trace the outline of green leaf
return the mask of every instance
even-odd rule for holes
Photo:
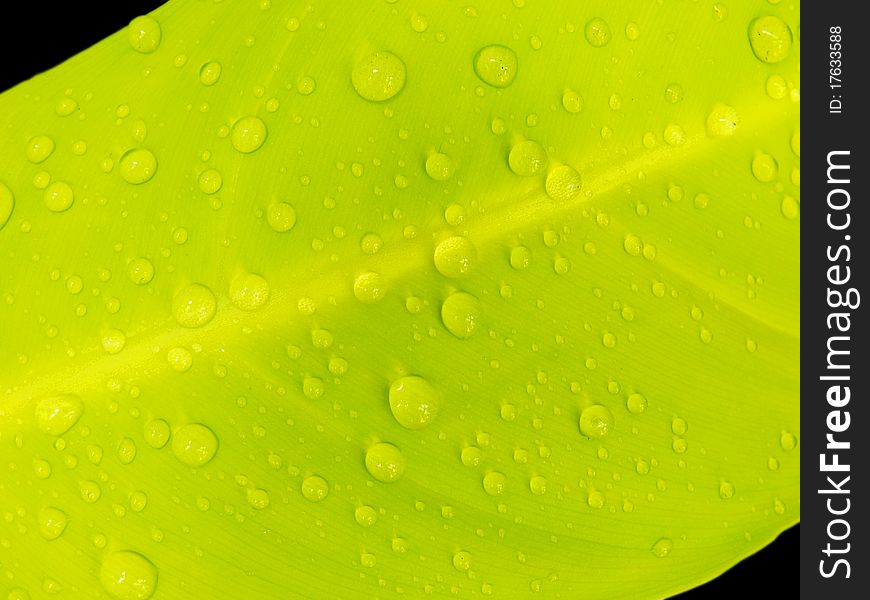
[[[205,598],[521,597],[650,598],[672,594],[713,578],[799,520],[799,9],[797,3],[654,3],[487,1],[468,6],[424,0],[326,3],[173,2],[67,62],[0,95],[0,320],[0,450],[0,566],[9,598]]]

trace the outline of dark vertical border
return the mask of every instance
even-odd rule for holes
[[[869,563],[867,549],[867,447],[863,442],[869,434],[867,403],[868,368],[866,346],[869,342],[864,305],[834,307],[828,299],[829,289],[846,294],[850,287],[865,293],[868,265],[865,250],[870,234],[867,206],[870,169],[867,159],[870,140],[867,85],[868,35],[865,25],[865,4],[858,2],[804,2],[802,19],[807,25],[806,32],[795,32],[802,42],[802,133],[807,151],[806,161],[802,161],[803,181],[801,213],[802,233],[802,336],[801,461],[802,465],[801,597],[842,599],[867,598]],[[828,156],[830,151],[849,151],[835,160],[851,168],[833,172],[834,178],[848,178],[848,183],[828,183]],[[827,394],[830,385],[849,385],[850,401],[838,407],[829,405]],[[832,347],[851,352],[833,359],[851,368],[828,369],[830,336],[845,336]],[[849,195],[848,207],[833,211],[828,205],[828,194],[835,189],[844,189]],[[849,471],[823,471],[819,463],[822,452],[830,464],[837,453],[839,463],[849,465]],[[841,67],[842,88],[831,87],[831,67]],[[829,432],[837,442],[850,442],[850,449],[826,449]],[[848,318],[830,322],[835,328],[829,329],[828,317],[832,313],[848,313]],[[821,381],[823,375],[848,375],[849,381]],[[849,490],[848,494],[819,493],[836,485]],[[835,226],[845,223],[848,212],[849,228],[835,231],[828,222],[829,213]],[[829,513],[828,498],[834,510],[843,510],[849,502],[849,511],[839,516]],[[835,191],[834,204],[846,204],[846,195]],[[828,278],[845,279],[847,265],[850,277],[845,283],[833,284]],[[828,527],[835,518],[846,521],[832,524],[831,533],[842,540],[830,539]],[[832,112],[832,101],[843,103],[840,112]],[[825,554],[829,543],[832,550],[845,550],[849,552]],[[837,331],[836,324],[848,325],[848,331]],[[844,426],[846,410],[849,414],[849,427]],[[829,426],[846,430],[832,433]],[[819,569],[833,575],[825,578]],[[839,43],[835,36],[839,26]]]

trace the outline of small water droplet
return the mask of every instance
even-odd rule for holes
[[[13,193],[4,183],[0,182],[0,229],[1,231],[8,221],[15,206]]]
[[[230,298],[233,304],[238,308],[245,311],[253,311],[262,308],[268,301],[270,294],[270,287],[267,281],[259,275],[252,273],[242,273],[235,277],[230,284],[229,291]]]
[[[100,580],[103,587],[110,596],[117,600],[146,600],[154,594],[158,581],[158,569],[150,560],[141,554],[131,551],[118,551],[107,555],[103,560],[100,571]]]
[[[673,549],[673,542],[670,538],[664,537],[656,541],[653,545],[651,549],[654,555],[660,558],[663,558],[669,555]]]
[[[205,425],[197,423],[190,423],[177,428],[172,434],[172,452],[180,462],[190,467],[200,467],[212,460],[218,449],[218,440],[213,431]]]
[[[469,338],[478,330],[482,313],[482,306],[479,300],[473,295],[463,292],[456,292],[447,297],[443,302],[441,312],[442,321],[450,333],[461,339]]]
[[[206,286],[199,284],[190,284],[181,290],[174,296],[172,304],[172,312],[178,324],[187,328],[198,328],[208,323],[215,315],[217,303],[213,292]]]
[[[477,446],[468,446],[462,449],[460,457],[464,466],[471,467],[475,467],[479,466],[483,457],[482,452]]]
[[[462,572],[466,572],[470,570],[471,566],[472,557],[470,553],[466,551],[459,551],[454,554],[452,561],[454,568]]]
[[[608,435],[614,426],[614,418],[612,413],[606,406],[594,404],[583,409],[580,416],[579,423],[580,432],[585,436],[591,439],[601,439]]]
[[[59,509],[54,507],[47,507],[39,510],[38,517],[39,531],[43,538],[50,541],[58,538],[63,532],[67,524],[67,515]]]
[[[169,424],[164,419],[154,419],[147,422],[144,427],[143,433],[146,443],[154,449],[159,449],[164,447],[170,439],[171,431]]]
[[[510,259],[511,267],[518,271],[527,269],[531,262],[532,255],[530,250],[524,246],[517,246],[511,250]]]
[[[263,489],[254,489],[250,490],[247,490],[246,497],[248,504],[253,508],[259,510],[263,510],[268,507],[270,503],[270,499],[267,491]]]
[[[547,154],[543,147],[537,142],[532,140],[526,140],[516,144],[511,148],[508,159],[510,168],[515,174],[523,177],[534,176],[543,172],[547,164],[548,160]]]
[[[41,163],[47,159],[53,152],[55,148],[54,141],[49,137],[45,135],[38,135],[29,139],[25,148],[25,154],[27,159],[31,162],[37,164]]]
[[[373,444],[366,452],[365,457],[365,464],[368,471],[376,480],[387,483],[396,481],[401,478],[405,470],[405,457],[397,447],[392,444],[383,442]]]
[[[733,497],[735,490],[733,484],[724,480],[720,482],[719,490],[719,494],[720,498],[725,499],[729,499]]]
[[[678,83],[674,82],[667,85],[665,91],[665,97],[668,102],[674,104],[679,102],[683,99],[684,95],[684,91],[682,85]]]
[[[354,514],[354,518],[358,524],[364,527],[370,527],[376,523],[378,516],[377,512],[373,507],[366,505],[356,507]]]
[[[161,38],[161,29],[159,24],[154,18],[147,16],[140,16],[133,19],[128,26],[128,40],[133,49],[142,53],[150,53],[155,51],[160,44]]]
[[[212,169],[206,169],[199,175],[198,182],[199,189],[204,193],[210,195],[219,191],[222,186],[222,177],[219,171]]]
[[[503,473],[496,471],[489,471],[483,478],[483,487],[486,493],[492,496],[500,496],[506,491],[507,483],[507,478]]]
[[[190,351],[183,347],[174,347],[167,352],[167,361],[171,368],[178,372],[184,372],[191,369],[193,357]]]
[[[253,116],[248,116],[240,119],[233,124],[231,141],[234,148],[239,152],[246,154],[254,152],[260,148],[266,140],[267,134],[267,129],[265,124],[259,117]]]
[[[42,399],[36,406],[35,413],[37,424],[40,430],[51,435],[60,436],[71,428],[79,419],[83,412],[84,406],[80,397],[72,394],[65,394]]]
[[[769,182],[776,178],[778,167],[777,161],[770,155],[765,153],[761,153],[756,155],[753,159],[751,167],[752,172],[756,179],[762,182]]]
[[[63,212],[69,209],[72,205],[74,201],[74,192],[71,186],[67,182],[57,181],[47,186],[44,191],[43,196],[44,203],[48,209],[54,212]]]
[[[430,178],[436,181],[446,181],[453,175],[455,168],[453,160],[448,156],[442,153],[435,152],[428,156],[425,165],[425,169]]]
[[[302,480],[301,490],[304,497],[311,502],[319,502],[326,498],[329,492],[329,484],[325,479],[317,475],[310,475]]]
[[[792,41],[792,34],[790,29],[779,17],[768,15],[755,19],[749,26],[749,40],[753,52],[758,59],[766,63],[779,63],[788,57]]]
[[[393,53],[386,51],[380,51],[369,55],[355,64],[351,75],[352,85],[361,98],[374,102],[381,102],[394,97],[403,89],[406,78],[406,67],[402,60]]]
[[[627,403],[627,409],[633,414],[641,414],[645,412],[647,408],[647,400],[641,393],[633,393],[628,396]]]
[[[547,481],[544,477],[540,476],[533,476],[530,480],[530,491],[535,495],[541,496],[545,494],[547,489]]]
[[[150,260],[144,257],[139,257],[130,261],[127,266],[127,271],[129,279],[136,285],[144,285],[150,282],[154,278],[155,270],[153,264]]]
[[[272,202],[267,208],[267,220],[271,228],[277,232],[285,232],[290,230],[296,225],[296,213],[294,208],[289,204],[285,202]]]
[[[663,138],[667,144],[674,147],[678,147],[684,145],[687,138],[685,132],[681,126],[671,123],[666,126],[663,134]]]
[[[606,45],[610,42],[612,36],[610,28],[607,22],[597,16],[591,20],[586,24],[584,32],[587,42],[594,47],[602,47]]]
[[[392,383],[389,390],[389,402],[392,413],[397,422],[405,428],[415,430],[427,426],[437,415],[440,409],[440,398],[436,389],[424,378],[412,375],[399,378]]]
[[[367,233],[362,238],[360,242],[360,247],[363,253],[369,255],[377,254],[383,247],[384,243],[382,238],[376,233]]]
[[[567,90],[563,93],[562,100],[562,106],[568,113],[575,114],[580,112],[583,107],[583,100],[581,96],[578,92],[571,90]]]
[[[556,201],[567,201],[575,197],[580,193],[581,187],[581,175],[573,168],[567,165],[560,165],[550,170],[546,178],[545,187],[547,195],[552,199]]]
[[[785,431],[781,433],[780,440],[780,446],[785,450],[792,450],[796,447],[797,443],[797,439],[795,435],[789,431]]]
[[[199,74],[199,78],[201,83],[206,86],[211,86],[218,82],[220,78],[222,69],[221,64],[217,62],[209,62],[202,65]]]
[[[512,49],[501,45],[490,45],[479,50],[474,59],[474,71],[481,81],[497,88],[504,88],[510,86],[517,74],[518,68],[517,56]]]
[[[784,217],[790,220],[796,219],[799,215],[799,205],[796,199],[791,196],[787,195],[783,197],[781,204],[781,211]]]

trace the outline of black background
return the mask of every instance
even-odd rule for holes
[[[164,3],[158,0],[139,0],[113,3],[108,10],[101,3],[79,2],[56,2],[48,9],[43,2],[16,3],[14,18],[4,17],[5,23],[0,35],[0,89],[5,90],[38,73],[47,70],[125,26],[134,17],[151,11]],[[740,563],[715,580],[675,597],[684,600],[707,598],[753,596],[753,590],[764,589],[764,584],[776,582],[777,598],[790,598],[798,596],[800,531],[799,525],[785,532],[773,543],[763,550]],[[15,28],[23,34],[36,22],[42,39],[52,40],[52,44],[22,45],[21,37],[15,35]]]

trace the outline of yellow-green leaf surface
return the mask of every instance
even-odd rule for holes
[[[363,598],[474,597],[656,598],[690,588],[719,574],[799,520],[799,15],[797,2],[547,2],[534,0],[302,2],[172,1],[68,62],[0,95],[0,508],[0,587],[9,598]]]

